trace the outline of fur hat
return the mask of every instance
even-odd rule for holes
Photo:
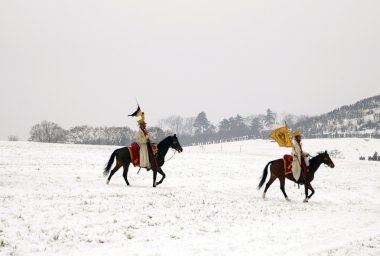
[[[301,132],[298,130],[297,132],[296,130],[293,134],[294,137],[299,136],[301,136]]]
[[[138,123],[138,125],[146,125],[145,121],[143,120],[145,119],[141,119],[137,121]]]

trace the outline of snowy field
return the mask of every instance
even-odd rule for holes
[[[359,155],[367,156],[380,151],[380,140],[370,139],[323,139],[318,140],[304,140],[304,149],[313,155],[322,150],[334,151],[338,154],[333,160],[336,167],[331,169],[323,165],[317,172],[313,183],[316,193],[308,203],[303,203],[304,191],[287,180],[285,189],[292,201],[288,202],[284,199],[277,181],[269,188],[265,202],[261,197],[263,190],[256,189],[264,167],[268,161],[278,158],[289,151],[270,141],[255,140],[197,147],[185,147],[183,153],[176,155],[162,167],[168,177],[158,188],[152,188],[152,173],[143,170],[137,175],[137,168],[130,168],[129,179],[132,186],[127,187],[119,169],[108,186],[102,174],[104,166],[116,146],[67,145],[20,142],[0,142],[0,255],[228,255],[380,255],[380,162],[358,161]],[[170,150],[166,158],[173,156]]]

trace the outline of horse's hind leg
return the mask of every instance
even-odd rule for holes
[[[163,172],[161,168],[158,169],[158,174],[159,172],[162,176],[161,180],[159,182],[158,181],[156,185],[158,185],[162,183],[166,176],[164,172]]]
[[[275,181],[277,177],[273,174],[271,172],[271,176],[269,180],[266,184],[266,186],[262,196],[265,200],[266,197],[266,193],[271,184]]]
[[[129,184],[127,177],[129,168],[129,165],[123,165],[123,170],[124,168],[123,175],[123,176],[126,182],[127,186],[130,186],[130,182]]]
[[[279,178],[280,182],[280,188],[283,193],[286,200],[290,201],[290,200],[287,195],[285,191],[285,177],[281,177]]]
[[[116,162],[116,166],[114,168],[111,172],[107,180],[106,184],[110,184],[109,183],[112,177],[115,173],[121,166],[122,165],[118,162]]]

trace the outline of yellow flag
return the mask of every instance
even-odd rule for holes
[[[282,127],[275,130],[269,135],[269,137],[274,139],[279,145],[281,147],[292,147],[291,136],[290,138],[288,127],[284,126],[286,127]]]

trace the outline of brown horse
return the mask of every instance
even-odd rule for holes
[[[162,171],[161,167],[165,162],[165,156],[170,148],[174,149],[178,152],[182,152],[183,150],[180,144],[176,135],[174,133],[174,136],[170,136],[161,141],[158,145],[158,151],[156,159],[157,165],[159,167],[153,170],[153,187],[162,183],[166,176],[164,172]],[[116,156],[116,166],[112,170],[107,180],[108,185],[111,179],[111,178],[122,165],[124,169],[123,176],[128,187],[130,184],[127,178],[128,171],[131,160],[130,153],[128,147],[124,147],[116,150],[113,152],[103,172],[104,176],[107,176],[110,170]],[[160,181],[156,183],[157,172],[163,176]]]
[[[290,200],[289,199],[285,191],[285,178],[295,182],[297,181],[294,178],[292,173],[285,175],[284,167],[284,163],[283,159],[278,159],[270,162],[265,166],[262,177],[259,184],[258,189],[262,187],[266,179],[268,172],[268,167],[270,164],[270,171],[271,175],[270,179],[267,183],[263,194],[263,198],[265,199],[266,193],[271,184],[279,177],[280,183],[280,188],[284,195],[286,200]],[[315,173],[322,163],[327,165],[331,168],[334,168],[335,166],[330,157],[326,151],[310,159],[309,171],[306,176],[306,182],[304,179],[305,189],[305,197],[304,202],[308,202],[308,200],[314,195],[315,191],[311,185],[311,182],[314,178]],[[308,190],[310,189],[312,193],[308,197]]]

